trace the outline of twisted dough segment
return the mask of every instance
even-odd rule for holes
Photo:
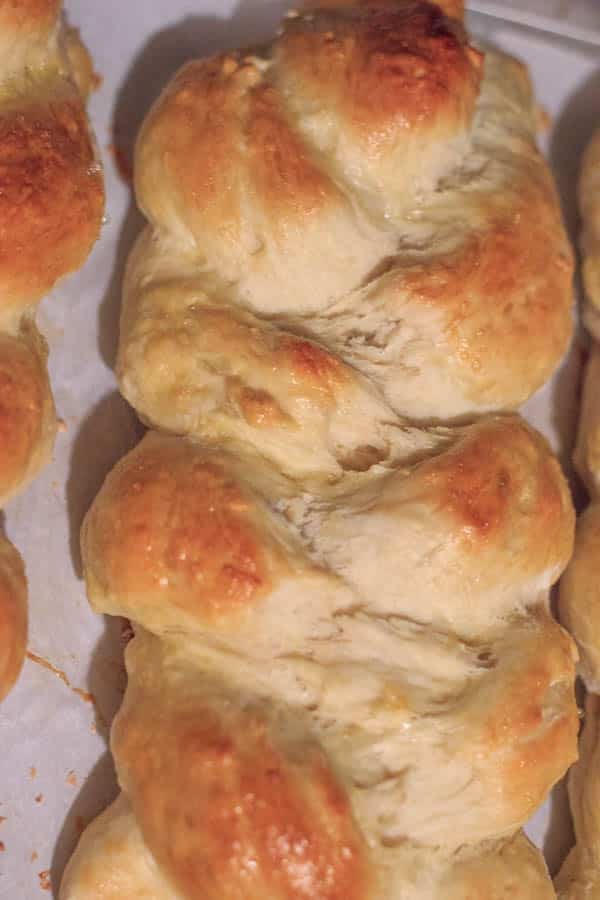
[[[62,881],[61,900],[148,898],[223,900],[491,900],[554,897],[542,860],[519,829],[576,755],[573,644],[548,611],[548,590],[566,564],[572,550],[573,512],[564,479],[545,442],[516,416],[496,416],[449,428],[438,421],[516,405],[545,379],[568,340],[571,261],[549,175],[535,148],[530,91],[524,67],[502,56],[483,58],[466,43],[461,27],[430,4],[397,2],[327,3],[286,20],[281,36],[262,55],[232,54],[186,65],[161,97],[143,127],[137,147],[136,184],[139,202],[151,222],[131,256],[125,283],[119,366],[120,388],[148,424],[157,427],[110,473],[84,524],[82,544],[88,594],[95,610],[132,619],[136,635],[127,648],[128,689],[110,737],[122,795],[85,833]]]
[[[558,894],[564,900],[597,900],[600,896],[600,828],[598,784],[600,742],[598,732],[600,720],[600,619],[600,405],[598,401],[600,377],[600,132],[596,132],[585,151],[579,182],[579,202],[583,227],[581,242],[583,276],[585,293],[584,321],[591,335],[590,353],[585,371],[578,437],[574,461],[588,491],[590,504],[578,519],[574,555],[561,583],[559,616],[576,640],[580,652],[579,672],[587,690],[584,721],[579,751],[580,760],[572,769],[569,778],[569,795],[573,817],[576,843],[557,878]]]
[[[279,397],[271,380],[269,326],[320,342],[345,361],[354,380],[361,374],[396,411],[417,420],[447,420],[493,409],[515,408],[545,381],[563,352],[570,333],[572,262],[549,173],[532,140],[535,125],[529,82],[521,64],[491,53],[485,60],[444,29],[434,7],[380,3],[376,8],[316,12],[291,19],[267,59],[240,53],[189,63],[173,81],[146,120],[137,148],[136,182],[139,204],[152,223],[130,265],[125,291],[119,371],[124,394],[147,420],[180,433],[205,433],[208,417],[226,436],[232,431],[255,443],[271,436],[264,418],[274,419],[274,437],[288,413],[298,422],[286,382]],[[273,395],[264,412],[255,398],[229,396],[237,378],[242,387]],[[293,367],[292,379],[300,365],[276,359],[278,375]],[[256,360],[263,365],[251,376],[239,368]],[[243,432],[255,416],[261,416],[261,428]],[[309,449],[316,443],[302,418]],[[235,339],[237,356],[227,350]]]
[[[102,177],[84,112],[84,97],[94,82],[90,59],[76,32],[66,27],[60,15],[60,3],[55,0],[1,0],[0,5],[0,52],[3,60],[0,91],[0,505],[25,486],[50,457],[56,431],[56,418],[46,365],[48,347],[34,324],[35,307],[58,279],[81,266],[98,234],[103,210]],[[6,539],[0,535],[0,699],[10,690],[20,671],[25,651],[27,624],[25,577],[21,560]]]

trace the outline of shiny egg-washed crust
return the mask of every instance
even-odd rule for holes
[[[50,458],[56,432],[56,418],[47,369],[47,346],[34,323],[35,306],[59,279],[82,265],[98,235],[103,209],[103,190],[100,168],[86,118],[83,102],[95,79],[90,59],[75,30],[68,28],[62,19],[58,0],[0,0],[0,301],[0,506],[27,484]],[[2,551],[8,565],[6,577],[0,571],[0,657],[0,698],[6,695],[16,679],[24,657],[26,638],[26,588],[21,564]]]
[[[587,691],[578,761],[569,774],[569,792],[576,842],[557,878],[559,900],[600,900],[600,569],[600,221],[600,130],[591,140],[584,154],[578,188],[582,223],[581,248],[585,297],[583,317],[590,334],[590,351],[585,368],[578,434],[574,457],[575,465],[587,489],[590,503],[578,519],[574,555],[561,582],[560,597],[560,619],[576,639],[579,651],[579,673]]]
[[[153,430],[111,472],[83,523],[82,550],[88,595],[96,611],[130,618],[136,632],[126,651],[129,687],[110,736],[122,795],[84,834],[62,881],[60,900],[158,900],[547,900],[555,896],[542,859],[519,829],[575,757],[578,720],[573,694],[575,654],[571,639],[549,614],[548,592],[572,553],[574,516],[564,479],[544,440],[514,415],[479,416],[513,407],[545,381],[569,337],[571,260],[550,176],[535,147],[530,87],[524,66],[498,54],[484,58],[468,44],[461,25],[431,3],[372,0],[362,3],[325,2],[286,18],[279,38],[261,54],[233,53],[186,65],[158,100],[142,128],[136,151],[136,196],[150,223],[131,255],[125,281],[118,370],[122,391]]]

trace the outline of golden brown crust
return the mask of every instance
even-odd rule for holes
[[[0,534],[0,700],[4,699],[16,681],[21,670],[25,655],[27,636],[27,585],[22,561],[16,549]]]
[[[24,335],[17,338],[0,333],[0,448],[0,502],[4,502],[35,473],[48,459],[54,439],[56,424],[46,365],[46,352],[42,340],[31,333],[33,326],[29,326],[30,335]]]
[[[61,6],[61,0],[4,0],[0,5],[0,28],[28,28],[37,29],[41,26],[49,26],[55,22],[58,17]]]
[[[59,278],[82,265],[98,234],[103,208],[102,178],[95,157],[81,101],[73,96],[41,105],[35,104],[0,117],[0,247],[0,283],[2,287],[2,311],[26,308],[48,291]]]
[[[417,302],[440,309],[447,319],[446,334],[460,367],[468,371],[473,399],[493,407],[502,406],[516,407],[528,397],[533,385],[545,383],[565,351],[571,335],[572,319],[571,285],[573,270],[573,256],[561,223],[560,211],[549,172],[539,172],[535,181],[527,171],[526,180],[513,186],[514,204],[510,211],[500,208],[491,216],[487,229],[473,236],[454,254],[398,274],[398,292],[408,289]],[[514,377],[509,387],[502,375],[508,367]],[[485,309],[479,304],[479,298],[485,298]]]
[[[239,187],[236,173],[240,152],[236,136],[234,112],[244,95],[247,83],[254,80],[252,66],[241,66],[218,59],[188,63],[159,99],[144,122],[136,148],[135,177],[139,197],[152,196],[151,183],[158,173],[164,170],[168,181],[165,192],[167,204],[172,191],[178,200],[189,188],[190,196],[202,198],[219,223],[219,238],[227,243],[238,239]],[[182,167],[181,160],[186,157],[193,160],[196,156],[191,152],[196,139],[201,141],[199,149],[208,151],[209,142],[213,152],[199,153],[205,164]],[[143,136],[149,134],[154,138],[152,148]],[[152,215],[152,206],[145,205],[145,214]],[[193,217],[193,208],[186,216]],[[230,165],[221,165],[229,159]]]
[[[467,434],[454,451],[450,451],[424,467],[424,475],[441,509],[455,517],[466,540],[465,551],[471,546],[476,553],[488,541],[508,541],[517,510],[527,513],[535,524],[535,532],[520,528],[520,539],[527,542],[523,557],[531,562],[534,571],[547,565],[550,558],[555,557],[565,565],[571,554],[574,519],[569,497],[557,460],[548,453],[546,442],[519,420],[512,418],[489,423]]]
[[[447,21],[437,4],[417,2],[400,5],[392,0],[381,0],[363,6],[346,4],[334,18],[318,11],[306,16],[300,15],[287,20],[278,47],[279,61],[289,90],[300,90],[309,100],[318,97],[318,102],[337,110],[341,120],[348,124],[368,155],[377,156],[397,140],[398,130],[426,134],[431,130],[437,138],[439,128],[448,136],[465,125],[472,115],[479,86],[482,56],[463,42],[456,28]]]
[[[85,832],[66,872],[62,887],[66,900],[120,900],[124,897],[140,900],[175,900],[173,887],[166,882],[143,848],[143,840],[126,796],[122,794]],[[436,876],[431,850],[413,860],[410,849],[398,859],[398,870],[414,873],[413,894],[428,900],[435,896],[434,882],[442,890],[445,900],[506,900],[507,896],[522,900],[553,900],[555,895],[541,856],[521,832],[501,843],[494,842],[475,856],[462,854]]]
[[[183,214],[187,225],[200,244],[213,227],[226,250],[232,242],[244,241],[243,205],[246,193],[250,190],[261,207],[260,214],[282,238],[292,223],[299,224],[319,210],[344,202],[339,191],[312,162],[302,140],[289,126],[282,115],[280,98],[274,88],[260,83],[260,71],[254,58],[231,53],[221,57],[188,63],[167,88],[143,125],[136,151],[136,189],[147,214],[159,220],[165,213],[155,206],[153,182],[158,172],[164,181],[164,192],[157,198]],[[189,164],[194,159],[203,160],[199,165]]]
[[[575,652],[568,634],[546,614],[534,639],[522,654],[504,685],[504,696],[497,701],[486,722],[483,742],[487,753],[497,754],[499,761],[498,769],[490,773],[490,780],[502,796],[502,802],[517,822],[525,822],[533,813],[547,793],[577,758],[577,742],[579,719],[572,698],[575,669]]]
[[[311,161],[306,147],[285,121],[278,92],[271,85],[260,85],[248,97],[247,145],[248,159],[251,175],[251,186],[263,200],[265,206],[273,216],[278,231],[283,231],[285,221],[308,218],[329,202],[339,201],[339,196],[331,182]]]
[[[87,570],[100,581],[104,590],[127,604],[131,618],[139,619],[142,613],[136,609],[136,600],[146,608],[151,597],[160,615],[160,606],[174,606],[203,623],[233,618],[246,608],[254,605],[271,589],[277,554],[256,525],[256,513],[249,515],[254,504],[216,459],[207,458],[198,450],[176,441],[149,436],[112,471],[104,485],[101,497],[87,516],[82,537],[82,548]]]
[[[355,900],[369,896],[366,849],[355,825],[347,796],[337,783],[320,748],[308,742],[297,747],[293,757],[279,748],[261,711],[232,710],[209,699],[194,706],[172,704],[168,710],[161,706],[159,716],[148,715],[158,698],[134,691],[121,711],[112,733],[112,749],[120,763],[121,783],[129,795],[146,842],[177,888],[190,897],[200,894],[210,900],[240,896],[240,883],[246,900],[275,896],[291,900],[305,895],[316,900]]]

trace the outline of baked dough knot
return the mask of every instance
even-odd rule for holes
[[[93,83],[92,63],[76,31],[65,24],[57,0],[0,0],[0,278],[0,505],[22,489],[50,458],[56,432],[56,416],[47,371],[47,344],[34,325],[36,305],[61,277],[82,266],[98,234],[102,218],[104,197],[101,172],[85,115],[84,100]],[[9,691],[18,676],[24,657],[27,631],[26,582],[22,561],[6,539],[0,534],[0,699]]]
[[[130,258],[125,283],[118,371],[122,391],[152,430],[108,477],[84,524],[82,543],[88,594],[96,611],[131,618],[136,632],[126,651],[129,685],[111,736],[122,796],[86,833],[62,883],[62,900],[132,896],[213,900],[415,900],[554,896],[542,861],[518,830],[574,758],[577,729],[573,645],[548,610],[548,592],[572,553],[573,512],[564,479],[544,440],[515,415],[481,415],[515,408],[548,377],[569,340],[572,262],[549,172],[535,148],[533,103],[524,66],[499,54],[482,55],[468,44],[461,24],[430,2],[326,3],[289,15],[271,47],[191,62],[181,70],[150,112],[137,142],[135,179],[138,201],[149,222]]]

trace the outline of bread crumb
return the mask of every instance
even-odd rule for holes
[[[35,779],[37,776],[37,771],[36,767],[32,766],[29,770],[29,774],[31,779]]]
[[[52,888],[50,870],[44,870],[38,873],[41,889],[49,892]]]
[[[44,795],[40,793],[34,798],[36,803],[42,803],[44,798],[43,796]]]
[[[68,429],[67,423],[62,419],[57,420],[57,431],[60,433],[66,433]]]
[[[30,856],[30,861],[33,862],[37,860],[38,859],[38,855],[37,851],[33,850]]]
[[[66,783],[74,787],[76,787],[78,782],[77,783],[77,778],[76,773],[72,770],[70,770],[66,778]]]
[[[38,665],[52,672],[75,694],[88,703],[92,704],[95,708],[97,718],[104,724],[106,724],[103,719],[98,709],[94,695],[79,688],[73,686],[65,672],[54,665],[44,658],[28,650],[26,654],[27,658]]]
[[[0,852],[4,852],[5,850],[5,846],[4,842],[0,841]]]
[[[7,820],[5,816],[0,816],[0,825]]]

